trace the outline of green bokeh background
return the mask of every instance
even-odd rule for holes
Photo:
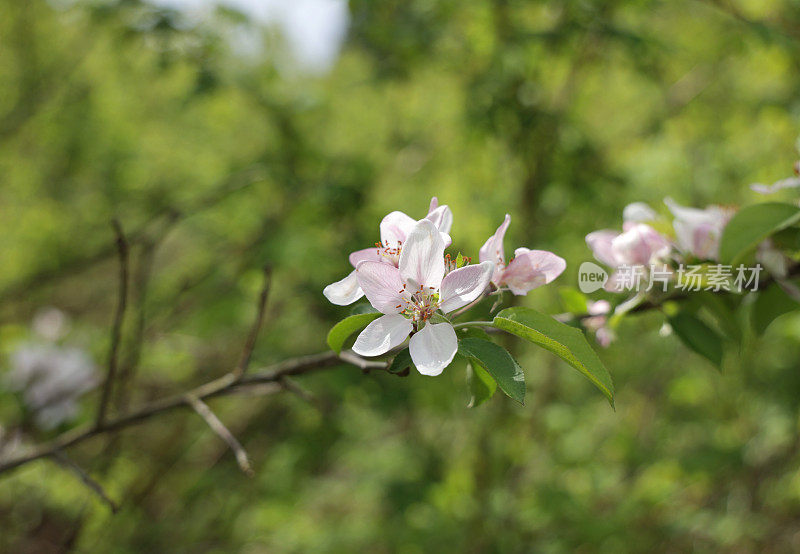
[[[688,204],[741,204],[757,199],[746,185],[787,177],[794,161],[800,109],[800,6],[791,0],[670,1],[352,0],[350,31],[336,66],[325,76],[288,72],[279,36],[225,9],[203,24],[189,26],[179,14],[132,0],[76,3],[0,0],[0,349],[6,355],[30,335],[29,322],[39,308],[56,305],[73,320],[66,343],[86,348],[101,366],[106,358],[117,284],[111,218],[118,217],[133,243],[131,307],[124,325],[123,365],[136,373],[114,406],[117,411],[221,376],[236,363],[256,308],[263,264],[273,266],[273,284],[263,333],[253,355],[256,367],[325,349],[325,333],[350,310],[327,303],[320,290],[349,271],[346,254],[376,241],[379,218],[395,208],[422,218],[433,194],[454,209],[454,250],[473,254],[509,212],[513,217],[505,246],[553,250],[568,261],[567,271],[553,284],[516,301],[553,314],[561,310],[557,288],[576,285],[578,264],[591,258],[582,238],[593,229],[620,226],[623,205],[639,199],[663,210],[663,196]],[[500,395],[470,410],[463,366],[454,366],[437,378],[366,375],[349,366],[297,380],[318,398],[321,408],[292,395],[223,397],[209,404],[246,446],[256,473],[244,477],[228,450],[194,413],[175,412],[123,431],[115,440],[95,439],[69,451],[123,506],[114,516],[68,472],[45,459],[0,477],[0,552],[224,553],[397,552],[787,552],[800,550],[800,317],[784,315],[763,337],[729,349],[721,373],[670,337],[658,336],[663,316],[653,313],[625,320],[616,343],[599,353],[617,384],[616,413],[593,386],[559,359],[519,340],[506,343],[526,371],[528,399],[523,407]],[[245,29],[263,34],[270,47],[259,56],[237,56],[228,37]],[[15,395],[0,390],[0,424],[12,429],[26,418]],[[79,423],[93,417],[98,395],[85,398]],[[28,428],[28,441],[51,436]]]

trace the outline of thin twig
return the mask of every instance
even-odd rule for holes
[[[264,178],[259,166],[254,165],[226,178],[212,193],[185,207],[181,208],[166,206],[156,211],[142,226],[127,234],[128,243],[133,244],[145,240],[149,228],[163,218],[178,218],[183,219],[211,208],[231,195],[248,188]],[[0,304],[6,304],[17,299],[27,299],[32,292],[61,279],[75,275],[107,259],[115,253],[116,248],[109,244],[87,254],[77,256],[54,267],[40,268],[0,291]]]
[[[343,361],[360,368],[363,370],[376,369],[386,369],[388,363],[380,361],[372,361],[364,359],[350,351],[344,351],[340,353],[339,358]]]
[[[69,458],[61,449],[55,449],[50,455],[58,464],[74,473],[80,479],[82,483],[101,499],[111,509],[112,513],[116,513],[119,509],[118,505],[109,497],[101,485],[96,481],[84,470],[76,463]]]
[[[205,421],[209,426],[230,448],[233,452],[237,462],[242,471],[248,476],[253,476],[254,473],[251,466],[246,452],[242,445],[230,431],[204,402],[188,392],[185,396],[187,402]]]
[[[108,370],[101,397],[96,420],[96,427],[103,427],[117,371],[119,360],[119,346],[121,338],[122,326],[127,305],[127,296],[129,277],[128,265],[129,247],[120,224],[115,218],[112,222],[116,237],[119,261],[119,291],[118,302],[112,329],[108,363]]]
[[[280,382],[282,387],[286,390],[294,394],[303,400],[315,407],[321,409],[322,407],[321,403],[315,395],[305,388],[300,385],[292,379],[285,376]]]
[[[238,379],[232,372],[187,392],[202,400],[213,397],[239,393],[246,389],[262,389],[265,384],[279,384],[282,378],[307,374],[319,370],[332,368],[344,362],[363,369],[378,368],[385,369],[386,363],[365,360],[349,352],[338,355],[332,351],[290,359],[265,368],[259,372],[246,375]],[[106,421],[102,427],[91,424],[69,430],[52,440],[24,453],[0,462],[0,474],[38,459],[51,455],[57,450],[61,450],[83,442],[93,437],[116,431],[145,421],[156,415],[187,406],[185,393],[153,401],[143,406],[137,411]]]
[[[258,336],[260,330],[262,326],[271,284],[271,268],[268,266],[264,266],[264,283],[260,294],[256,317],[247,340],[238,365],[235,371],[235,375],[239,377],[243,376],[247,371]]]

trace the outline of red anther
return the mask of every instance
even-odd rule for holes
[[[397,308],[401,308],[402,306],[402,304],[400,304],[395,307]]]

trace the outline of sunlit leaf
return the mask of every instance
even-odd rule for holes
[[[497,383],[482,365],[481,363],[474,358],[467,364],[467,377],[471,397],[468,407],[477,407],[493,396],[497,388]]]
[[[525,389],[524,373],[512,356],[503,348],[492,342],[477,338],[468,337],[459,341],[459,354],[478,362],[494,379],[499,387],[510,397],[522,404],[524,403]]]
[[[381,313],[367,313],[363,314],[352,315],[338,322],[329,332],[327,338],[327,342],[331,349],[339,353],[347,339],[354,333],[364,328],[370,323],[382,315]]]
[[[759,243],[772,234],[788,227],[800,221],[800,207],[789,204],[769,202],[751,205],[743,208],[733,216],[726,226],[721,237],[719,255],[721,263],[733,265],[740,261],[743,256],[756,247]]]
[[[557,355],[583,374],[605,395],[613,408],[614,402],[614,389],[610,375],[586,339],[582,331],[578,329],[559,322],[550,316],[528,308],[509,308],[500,312],[492,322],[495,326],[539,345]]]

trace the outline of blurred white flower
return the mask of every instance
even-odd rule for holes
[[[55,342],[63,338],[69,330],[70,325],[68,316],[60,310],[54,307],[49,307],[38,311],[34,317],[32,327],[35,332],[44,339],[51,342]]]
[[[78,401],[81,395],[95,387],[98,383],[96,366],[84,351],[76,348],[64,348],[53,345],[24,344],[11,354],[11,370],[5,377],[4,382],[9,389],[23,393],[24,402],[34,412],[37,425],[44,429],[51,429],[63,422],[74,418],[78,410]]]

